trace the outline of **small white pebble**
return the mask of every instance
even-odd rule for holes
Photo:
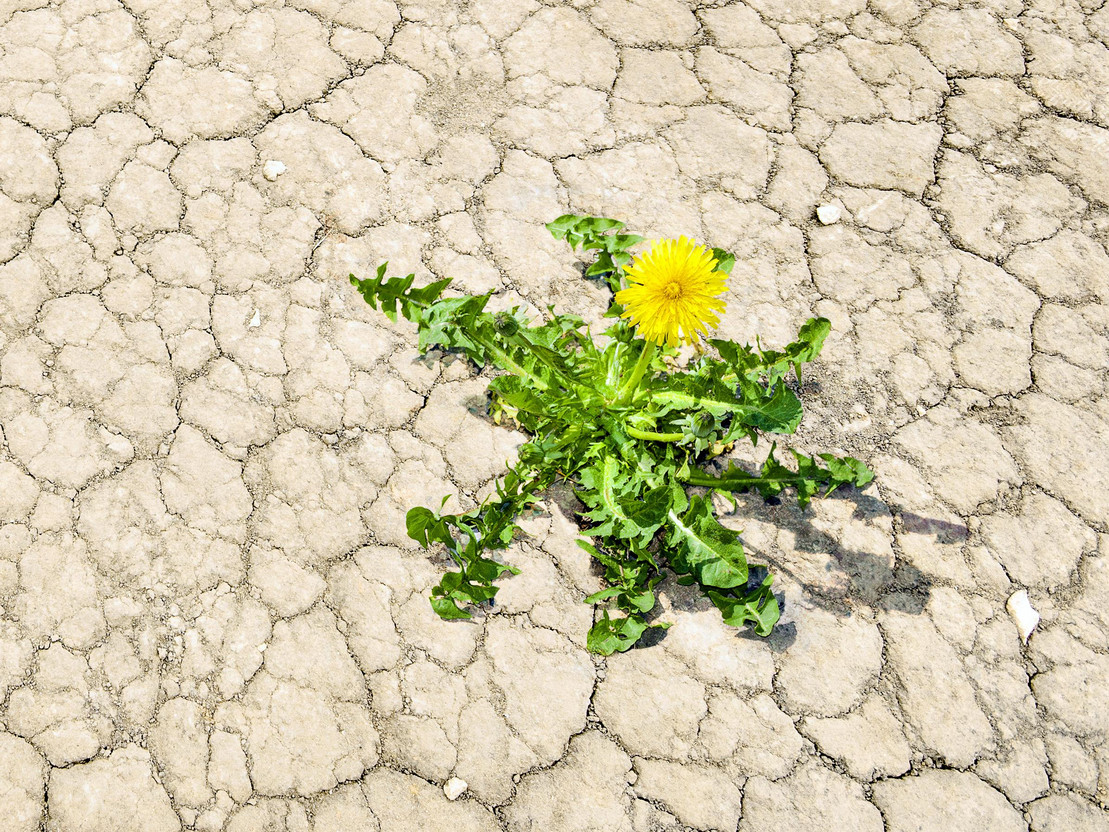
[[[843,212],[839,206],[832,204],[826,204],[817,207],[817,216],[820,222],[824,225],[830,225],[840,221]]]
[[[264,163],[263,168],[263,175],[266,180],[273,182],[282,174],[286,171],[286,167],[283,162],[275,160],[269,160]]]
[[[455,777],[451,777],[444,786],[443,791],[448,800],[454,801],[466,791],[468,784],[464,781]]]
[[[260,326],[261,321],[260,318],[260,310],[255,310],[253,316],[249,322],[248,326],[253,328]]]
[[[1021,590],[1011,595],[1007,602],[1006,608],[1018,627],[1022,640],[1026,642],[1032,632],[1038,624],[1041,618],[1038,612],[1032,607],[1026,590]]]

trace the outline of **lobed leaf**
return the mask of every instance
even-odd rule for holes
[[[875,474],[859,460],[825,453],[809,456],[791,450],[793,468],[778,460],[773,444],[763,464],[753,473],[734,464],[718,475],[700,467],[742,437],[756,443],[761,433],[793,434],[802,419],[802,406],[786,377],[817,357],[831,329],[826,318],[812,318],[800,328],[797,340],[778,351],[713,339],[717,358],[703,354],[685,370],[673,370],[674,349],[662,347],[652,359],[638,391],[624,392],[622,385],[644,344],[613,302],[605,316],[614,320],[597,343],[580,317],[554,313],[533,324],[516,308],[493,314],[486,309],[491,295],[444,297],[449,279],[416,288],[414,275],[388,277],[383,263],[370,279],[349,278],[368,303],[395,321],[400,314],[416,325],[420,350],[441,349],[460,353],[490,373],[491,412],[496,420],[510,419],[532,436],[518,451],[518,462],[495,483],[495,492],[472,511],[447,515],[419,506],[406,513],[407,534],[424,548],[441,544],[458,569],[444,573],[429,597],[441,619],[470,619],[472,607],[492,602],[497,592],[495,581],[518,570],[488,555],[509,546],[519,531],[515,518],[557,480],[569,481],[584,504],[580,517],[591,524],[580,544],[602,567],[606,587],[584,601],[607,606],[589,630],[588,649],[606,655],[631,649],[649,628],[666,628],[668,623],[647,624],[645,616],[656,606],[656,588],[668,568],[685,584],[697,583],[731,626],[751,626],[758,635],[768,635],[781,613],[765,567],[749,566],[738,534],[718,523],[710,497],[686,494],[686,486],[701,486],[726,495],[754,489],[769,499],[791,488],[802,506],[819,493],[829,494],[842,485],[866,486]],[[585,274],[605,280],[615,293],[642,237],[624,232],[624,223],[610,218],[565,214],[546,225],[551,234],[577,250],[596,252]],[[735,264],[735,256],[714,247],[715,269],[728,275]]]
[[[672,511],[669,514],[669,536],[667,541],[670,563],[677,573],[690,575],[703,587],[731,588],[745,584],[748,577],[748,568],[745,554],[737,533],[723,526],[715,519],[710,500],[701,496],[690,497],[688,510],[682,518]]]

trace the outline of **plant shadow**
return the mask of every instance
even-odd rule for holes
[[[798,623],[792,607],[800,600],[839,616],[851,616],[859,606],[923,614],[931,596],[933,579],[898,553],[896,530],[934,538],[932,542],[946,544],[965,541],[970,533],[966,526],[914,514],[891,506],[868,491],[846,487],[823,499],[817,498],[803,510],[790,498],[766,500],[754,494],[736,495],[736,508],[718,503],[718,517],[723,524],[740,532],[750,565],[765,564],[777,580],[776,595],[783,614],[771,635],[764,639],[748,628],[737,630],[736,638],[766,642],[775,653],[789,649],[798,636]],[[697,613],[714,607],[695,587],[683,587],[669,580],[661,584],[673,609]],[[661,634],[653,640],[663,641],[666,631],[653,631]]]
[[[793,491],[768,500],[755,493],[734,495],[735,508],[724,497],[715,498],[719,522],[739,532],[750,564],[767,566],[776,579],[775,590],[783,614],[770,637],[759,637],[749,628],[737,628],[734,637],[764,642],[775,652],[786,651],[799,635],[793,607],[799,600],[841,616],[850,616],[858,606],[923,614],[931,596],[932,578],[913,564],[894,544],[902,534],[912,535],[923,545],[942,546],[964,543],[969,535],[967,526],[914,513],[880,499],[871,485],[861,490],[844,486],[828,497],[814,499],[804,510],[797,505]],[[716,609],[697,586],[684,587],[670,575],[657,587],[672,609],[691,613]],[[582,527],[579,514],[583,507],[568,484],[550,488],[545,496]],[[489,419],[488,400],[483,396],[471,396],[463,403],[477,417]],[[637,647],[651,646],[665,640],[668,631],[657,627],[646,632]],[[646,618],[655,622],[663,612],[662,605],[657,605]],[[603,577],[603,566],[592,560],[589,571]]]

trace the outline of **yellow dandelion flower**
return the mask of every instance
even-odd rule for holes
[[[726,304],[717,297],[725,291],[725,274],[714,270],[717,262],[709,250],[682,236],[677,239],[658,240],[649,251],[636,257],[625,273],[629,286],[616,294],[615,301],[625,307],[622,317],[629,319],[647,341],[676,347],[680,342],[693,343],[719,325],[718,311],[722,311]]]

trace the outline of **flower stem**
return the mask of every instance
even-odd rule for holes
[[[619,405],[623,405],[629,402],[637,390],[647,368],[657,352],[657,344],[652,341],[646,341],[631,374],[621,386],[615,402]]]
[[[683,437],[683,433],[661,433],[649,431],[644,431],[627,425],[625,428],[626,433],[633,438],[641,440],[664,442],[672,443],[679,442]]]

